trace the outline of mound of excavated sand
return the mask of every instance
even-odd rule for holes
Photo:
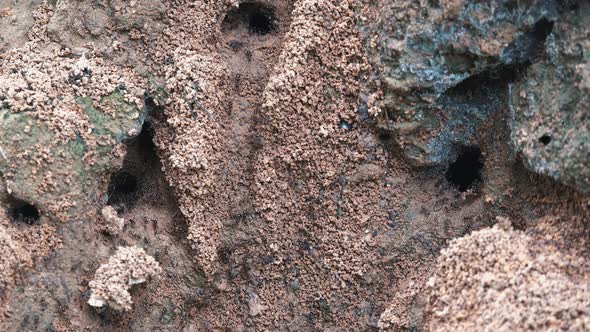
[[[150,278],[156,276],[161,272],[161,268],[154,258],[146,254],[142,248],[132,247],[120,247],[107,263],[102,265],[96,272],[94,280],[89,283],[92,293],[88,302],[91,305],[95,307],[101,307],[107,304],[113,308],[119,310],[130,310],[132,303],[131,294],[127,291],[131,286],[145,282]]]
[[[439,331],[470,331],[479,330],[483,327],[490,331],[529,330],[587,330],[590,326],[590,287],[587,283],[576,281],[566,272],[575,269],[578,262],[573,261],[547,246],[540,247],[533,238],[523,233],[502,225],[497,225],[492,228],[479,231],[465,237],[452,241],[449,247],[441,252],[435,272],[427,284],[431,317],[429,329]]]

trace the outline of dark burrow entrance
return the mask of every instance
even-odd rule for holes
[[[547,146],[551,141],[552,140],[550,135],[546,134],[539,138],[539,142],[543,144],[545,146]]]
[[[160,163],[156,152],[156,148],[153,142],[153,129],[151,125],[146,122],[143,127],[141,133],[127,144],[127,153],[121,169],[112,175],[109,183],[107,205],[113,206],[119,213],[123,213],[132,208],[138,201],[147,195],[157,195],[159,185],[158,181],[161,181]]]
[[[8,208],[7,212],[13,222],[19,223],[23,223],[31,225],[37,224],[40,218],[40,213],[38,209],[32,204],[23,200],[18,199],[11,196],[8,201]]]
[[[245,28],[252,33],[260,35],[265,35],[273,32],[277,26],[276,12],[275,8],[269,5],[257,2],[246,2],[241,4],[236,8],[234,8],[228,12],[222,24],[222,31],[225,32],[241,28]]]
[[[186,317],[185,313],[204,302],[210,296],[205,279],[193,259],[196,255],[188,238],[189,226],[178,206],[178,202],[164,175],[154,136],[167,120],[162,108],[151,105],[150,115],[144,124],[140,134],[127,142],[127,152],[121,169],[112,175],[108,193],[108,204],[113,206],[125,223],[123,230],[114,236],[108,235],[103,238],[108,245],[118,246],[134,244],[145,247],[146,253],[155,258],[165,272],[159,277],[162,284],[169,285],[163,292],[157,283],[147,283],[131,290],[134,303],[134,311],[140,318],[132,320],[137,330],[151,330],[153,326],[159,326],[164,318],[172,330],[182,330],[179,326]],[[94,318],[109,330],[119,325],[124,316],[108,308],[100,310],[92,310]],[[174,289],[174,298],[158,304],[153,303],[163,296],[170,296],[170,288]],[[146,104],[152,104],[148,99]]]
[[[458,157],[449,167],[446,173],[446,177],[449,182],[462,192],[464,192],[474,187],[478,184],[482,182],[482,170],[484,165],[481,159],[481,150],[477,147],[463,148]]]
[[[110,184],[109,185],[109,196],[107,204],[110,205],[117,205],[121,204],[125,202],[129,202],[137,192],[138,186],[137,178],[132,174],[126,171],[122,170],[112,175]]]

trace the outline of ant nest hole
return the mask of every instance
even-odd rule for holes
[[[447,180],[461,192],[465,192],[473,188],[482,183],[483,179],[482,173],[483,167],[482,157],[480,148],[476,147],[468,147],[462,149],[457,158],[449,167],[446,173]]]
[[[231,9],[226,15],[222,23],[222,30],[225,34],[230,31],[242,28],[246,29],[251,33],[259,35],[266,35],[275,31],[277,27],[276,9],[271,5],[258,2],[244,2],[239,4],[239,6]]]
[[[107,205],[118,205],[132,201],[138,189],[138,180],[136,176],[127,171],[122,170],[112,175],[108,190],[108,200]]]
[[[41,216],[39,210],[32,204],[23,200],[11,197],[8,202],[8,208],[7,212],[13,222],[18,223],[22,223],[30,225],[38,224]]]
[[[107,200],[106,204],[112,206],[119,213],[125,212],[134,207],[136,203],[142,199],[148,194],[157,189],[151,172],[154,167],[158,167],[159,163],[155,145],[153,141],[154,130],[149,122],[146,120],[139,135],[125,143],[127,146],[127,153],[121,169],[111,175],[107,193]]]
[[[546,146],[550,143],[551,143],[552,138],[551,137],[549,134],[545,134],[539,138],[539,142]]]

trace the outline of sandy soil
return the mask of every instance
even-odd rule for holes
[[[10,209],[15,206],[0,185],[0,199],[7,208],[0,218],[0,324],[6,330],[89,331],[280,331],[477,330],[484,325],[493,330],[588,329],[590,313],[588,249],[590,198],[525,170],[508,145],[507,105],[498,102],[496,113],[483,124],[477,152],[455,170],[415,169],[404,160],[391,136],[379,129],[362,107],[367,98],[366,84],[374,77],[356,24],[371,7],[360,1],[267,0],[238,4],[234,1],[182,1],[124,4],[119,11],[153,8],[164,17],[120,35],[115,24],[96,27],[96,36],[81,35],[66,42],[82,45],[85,40],[101,46],[109,30],[120,47],[93,50],[87,57],[105,66],[104,81],[115,82],[114,72],[135,88],[149,92],[136,101],[150,110],[139,136],[121,143],[118,171],[96,175],[98,196],[88,200],[91,212],[77,214],[72,222],[46,210],[32,221]],[[95,275],[123,247],[140,247],[157,262],[159,274],[129,289],[132,301],[125,311],[110,307],[95,308],[89,305],[92,281],[107,278]],[[56,8],[40,6],[31,56],[59,69],[46,52],[60,48],[45,29]],[[81,120],[77,108],[69,103],[71,112],[61,118],[74,136]],[[39,119],[54,130],[63,125],[52,120],[58,108],[46,105]],[[455,180],[467,169],[476,181]],[[9,61],[4,61],[2,74],[10,71]],[[13,48],[10,54],[23,54],[23,48]],[[141,93],[132,91],[130,99],[136,100]]]

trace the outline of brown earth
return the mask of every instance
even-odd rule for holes
[[[102,195],[87,200],[94,210],[66,222],[43,210],[37,218],[17,207],[0,183],[0,199],[7,213],[0,216],[0,325],[6,331],[278,331],[477,330],[484,325],[497,330],[587,329],[590,315],[588,249],[590,198],[525,170],[508,145],[507,105],[499,101],[496,112],[481,127],[477,149],[469,150],[448,170],[414,168],[403,158],[394,139],[376,125],[376,118],[363,116],[361,106],[373,73],[357,27],[371,7],[363,1],[280,0],[274,1],[141,1],[134,2],[58,2],[57,7],[30,3],[44,19],[26,20],[21,29],[33,28],[40,38],[28,38],[36,53],[69,47],[74,57],[80,52],[141,75],[146,93],[142,102],[150,111],[141,133],[123,144],[125,151],[119,171],[96,175]],[[162,267],[159,276],[131,289],[131,310],[88,306],[94,274],[120,247],[141,246]],[[104,206],[111,206],[125,223],[120,230],[116,218],[100,218]],[[0,46],[17,51],[22,38],[15,35]],[[19,19],[25,12],[15,7]],[[66,125],[76,128],[76,118]]]

